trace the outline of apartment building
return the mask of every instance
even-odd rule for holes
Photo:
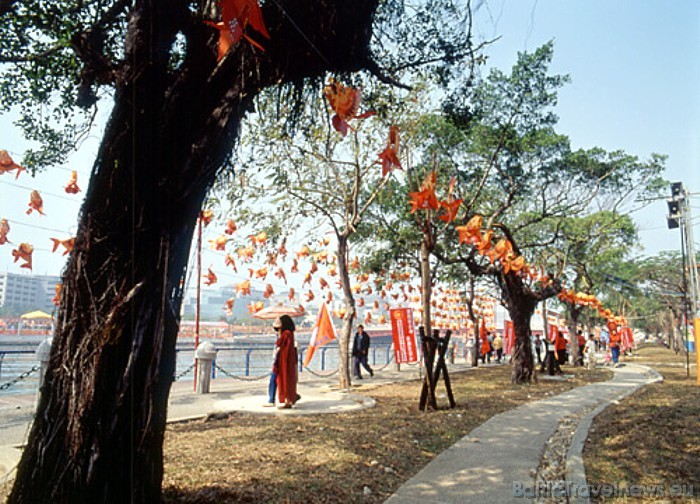
[[[54,307],[52,301],[55,295],[55,285],[61,282],[60,277],[54,276],[22,274],[7,272],[0,272],[0,307],[15,314],[19,314],[26,311],[35,310],[41,310],[50,313]]]

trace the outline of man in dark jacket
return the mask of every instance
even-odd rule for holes
[[[360,364],[369,372],[370,376],[374,375],[373,371],[369,365],[367,360],[370,343],[370,338],[367,332],[364,331],[364,325],[359,325],[353,341],[352,351],[352,355],[354,359],[354,374],[355,378],[362,379],[360,368]]]

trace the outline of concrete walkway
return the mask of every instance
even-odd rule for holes
[[[547,443],[565,418],[578,414],[582,415],[566,457],[567,467],[566,481],[585,485],[581,452],[592,419],[610,403],[620,399],[647,384],[661,379],[659,374],[647,367],[628,364],[615,369],[614,379],[608,381],[579,387],[550,398],[526,404],[493,417],[438,456],[387,500],[387,504],[440,503],[462,503],[467,502],[490,503],[524,502],[516,497],[515,489],[524,492],[533,488],[535,476]]]

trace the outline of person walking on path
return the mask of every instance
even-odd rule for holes
[[[555,337],[555,342],[549,341],[545,341],[546,347],[546,351],[544,359],[542,362],[540,371],[544,372],[546,368],[548,376],[553,376],[556,374],[562,374],[562,371],[559,362],[558,354],[556,348],[556,341],[557,337]]]
[[[582,352],[582,356],[585,353],[587,364],[588,371],[595,369],[596,361],[596,342],[593,334],[589,334],[589,338],[585,344],[584,348],[584,352]]]
[[[359,325],[353,341],[352,351],[352,355],[354,359],[354,377],[358,379],[363,379],[360,369],[361,364],[371,376],[375,375],[368,363],[368,352],[370,344],[370,338],[367,332],[364,331],[364,325]]]
[[[481,353],[482,364],[490,363],[491,355],[492,350],[490,340],[489,342],[488,334],[484,334],[482,338],[480,353]]]
[[[578,356],[577,360],[579,365],[583,366],[584,362],[584,348],[586,344],[586,338],[582,335],[582,331],[578,329],[576,337],[577,339],[578,352]]]
[[[537,363],[538,365],[542,365],[542,357],[541,355],[542,341],[539,335],[535,335],[534,343],[535,351],[537,358]]]
[[[504,345],[503,340],[499,334],[496,334],[493,339],[492,344],[493,348],[496,353],[496,362],[500,364],[503,356],[503,351]]]
[[[621,337],[616,325],[614,322],[610,321],[607,324],[609,332],[609,347],[611,352],[613,365],[617,368],[620,353],[620,349]]]
[[[561,331],[558,331],[555,337],[555,341],[554,342],[556,355],[559,366],[567,363],[568,358],[567,349],[567,341]]]
[[[283,315],[274,320],[273,327],[278,331],[278,337],[276,345],[278,351],[276,360],[277,364],[277,377],[276,381],[279,405],[278,408],[283,409],[291,408],[295,404],[299,398],[297,391],[297,356],[294,338],[295,325],[291,317],[287,315]]]

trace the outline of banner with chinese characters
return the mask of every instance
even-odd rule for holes
[[[515,336],[514,333],[514,327],[513,322],[509,320],[504,320],[504,352],[506,355],[510,355],[513,349]]]
[[[391,320],[395,357],[396,364],[417,362],[418,358],[413,313],[412,308],[392,308],[389,310]]]

